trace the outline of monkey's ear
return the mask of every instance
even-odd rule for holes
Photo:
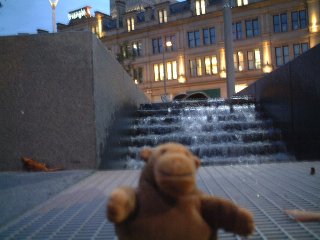
[[[200,168],[199,167],[201,163],[201,161],[198,157],[194,157],[196,168]]]
[[[140,158],[146,162],[148,161],[152,153],[152,148],[148,147],[146,147],[142,149],[140,153]]]

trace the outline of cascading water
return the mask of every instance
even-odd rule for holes
[[[196,101],[150,104],[142,105],[130,131],[132,135],[123,141],[128,147],[126,168],[132,169],[141,168],[144,164],[139,158],[139,152],[143,146],[150,146],[152,147],[165,142],[179,142],[189,147],[192,152],[200,157],[203,165],[213,165],[247,163],[255,163],[293,160],[294,158],[288,154],[284,142],[281,141],[281,134],[279,130],[273,128],[271,119],[266,119],[263,113],[257,109],[256,104],[251,100],[246,98],[244,99],[234,99],[230,101],[218,99],[203,101]]]

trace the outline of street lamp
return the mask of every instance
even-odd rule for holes
[[[59,0],[49,0],[52,10],[52,21],[53,33],[56,32],[57,32],[56,25],[56,12],[55,10]]]
[[[164,55],[165,49],[165,47],[172,47],[173,43],[169,40],[167,41],[163,44],[163,51],[162,49],[163,57],[163,63],[164,79],[164,94],[161,98],[163,102],[168,102],[166,87],[166,67]]]

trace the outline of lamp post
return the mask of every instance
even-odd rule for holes
[[[49,0],[52,10],[52,21],[53,33],[57,32],[56,23],[56,12],[55,10],[59,0]]]
[[[163,66],[164,76],[163,74],[164,80],[163,78],[164,82],[164,94],[161,98],[163,102],[168,102],[166,87],[166,67],[164,55],[165,49],[166,47],[170,47],[172,46],[172,42],[170,40],[168,41],[162,41],[164,42],[163,47],[162,54],[163,52]]]
[[[235,75],[234,70],[233,55],[234,49],[232,36],[233,38],[232,27],[232,16],[230,0],[224,0],[223,10],[224,28],[224,38],[225,46],[226,66],[227,88],[227,97],[230,98],[234,95],[235,91]]]

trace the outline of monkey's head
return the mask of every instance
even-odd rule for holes
[[[146,176],[151,177],[160,191],[172,197],[177,197],[188,194],[194,191],[196,187],[196,171],[200,164],[200,160],[195,156],[183,145],[176,143],[166,143],[153,148],[144,148],[140,153],[141,158],[146,162],[146,165],[144,171],[148,173],[141,176]]]

